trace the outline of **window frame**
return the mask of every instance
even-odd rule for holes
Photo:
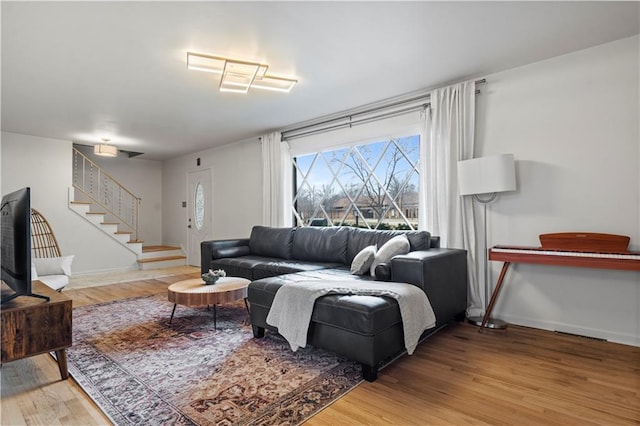
[[[322,219],[331,222],[331,226],[359,226],[359,218],[363,220],[367,228],[374,229],[388,229],[389,224],[385,221],[399,219],[403,221],[395,225],[400,229],[418,229],[419,223],[420,195],[421,153],[424,136],[417,125],[405,128],[394,136],[380,136],[364,141],[354,141],[336,146],[331,142],[331,148],[313,150],[305,154],[291,155],[292,171],[292,197],[291,201],[292,221],[299,226],[313,226],[307,221],[313,221],[318,213],[322,212]],[[324,161],[331,176],[329,186],[338,185],[341,193],[349,202],[340,218],[335,218],[320,205],[316,205],[310,218],[303,218],[299,208],[299,184],[304,185],[311,171],[318,161]],[[392,194],[388,186],[383,183],[376,171],[390,147],[398,151],[410,169],[400,182],[400,189],[403,190],[409,186],[412,179],[417,179],[416,190],[417,207],[413,206],[406,208],[398,204],[398,194]],[[352,155],[356,155],[361,163],[366,167],[366,177],[362,178],[362,183],[358,188],[354,199],[349,193],[344,183],[340,179],[341,172]],[[390,201],[379,206],[379,211],[373,213],[359,204],[358,200],[372,179],[376,181],[376,185],[383,190],[381,197]],[[373,144],[385,144],[379,148],[379,155],[371,164],[363,155],[361,148]],[[414,159],[401,147],[402,139],[417,137],[417,154]],[[332,169],[326,154],[331,152],[346,150],[337,170]],[[298,158],[310,155],[314,156],[305,174],[296,162]],[[371,216],[377,217],[377,221],[372,227],[367,219]],[[355,224],[345,223],[350,215],[354,217]],[[407,216],[408,210],[415,211],[415,217]],[[299,174],[304,176],[303,182],[298,182]],[[307,186],[311,193],[313,187]],[[337,220],[340,224],[334,225]]]

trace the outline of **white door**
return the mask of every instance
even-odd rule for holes
[[[188,231],[187,240],[187,261],[189,265],[200,266],[200,242],[211,239],[212,219],[212,194],[211,169],[204,169],[188,173],[188,179],[189,197],[187,201],[187,227]]]

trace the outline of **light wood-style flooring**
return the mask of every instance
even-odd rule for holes
[[[512,326],[505,330],[480,333],[471,325],[460,323],[446,328],[419,345],[412,357],[405,355],[381,371],[375,383],[363,383],[305,423],[312,426],[346,425],[640,425],[640,348],[522,327]],[[1,402],[0,425],[94,425],[109,424],[108,420],[72,379],[61,381],[56,363],[47,354],[5,364],[1,370]],[[169,284],[184,279],[193,278],[193,273],[89,288],[65,291],[76,306],[165,292]]]

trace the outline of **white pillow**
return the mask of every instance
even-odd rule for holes
[[[38,276],[35,264],[32,261],[31,266],[31,279],[33,280],[37,280],[38,278]]]
[[[366,247],[359,252],[354,258],[351,265],[351,274],[358,275],[367,275],[374,260],[377,248],[374,244]]]
[[[69,277],[65,275],[52,275],[48,276],[40,277],[40,281],[52,289],[57,291],[61,291],[69,282]]]
[[[41,276],[56,275],[64,275],[71,276],[71,266],[74,258],[74,254],[69,256],[46,258],[34,258],[32,259],[37,271],[37,275]]]
[[[378,251],[375,256],[375,258],[370,268],[370,272],[372,276],[375,276],[375,269],[378,264],[389,262],[394,256],[409,253],[410,245],[406,235],[399,235],[392,238],[383,245]]]

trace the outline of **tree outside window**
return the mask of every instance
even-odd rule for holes
[[[419,153],[419,135],[390,139],[351,147],[314,153],[293,158],[296,192],[293,201],[295,219],[299,226],[352,226],[374,229],[417,229],[418,217]]]

